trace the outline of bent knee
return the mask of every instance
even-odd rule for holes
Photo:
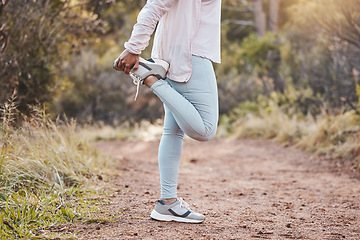
[[[192,138],[199,141],[205,142],[210,140],[216,135],[217,129],[217,128],[213,129],[212,131],[205,135],[200,135],[196,134],[195,136],[189,136]]]

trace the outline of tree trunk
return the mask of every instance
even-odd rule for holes
[[[269,20],[269,28],[271,32],[277,32],[278,24],[278,18],[279,4],[279,0],[270,0],[270,4],[269,15],[270,19]]]
[[[253,0],[254,11],[255,25],[258,37],[260,37],[264,36],[266,29],[266,21],[265,14],[263,11],[263,7],[262,0]]]

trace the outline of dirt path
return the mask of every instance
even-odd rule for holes
[[[149,215],[159,195],[159,177],[157,163],[157,150],[158,142],[142,142],[138,143],[120,142],[104,142],[96,144],[97,148],[104,153],[114,155],[119,161],[118,175],[109,178],[108,186],[113,196],[110,203],[104,206],[104,211],[119,216],[117,221],[100,225],[92,224],[80,228],[78,236],[82,239],[322,239],[360,239],[360,181],[357,175],[336,170],[342,167],[334,167],[334,162],[325,161],[293,148],[285,148],[271,141],[253,140],[215,140],[205,143],[188,140],[184,143],[184,148],[180,169],[178,194],[191,204],[191,208],[206,215],[206,221],[202,224],[186,224],[157,222],[150,219]]]

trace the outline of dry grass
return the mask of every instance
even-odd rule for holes
[[[91,193],[99,171],[108,163],[91,148],[90,144],[79,135],[74,121],[52,121],[45,113],[44,109],[34,109],[32,116],[24,121],[21,127],[12,127],[13,119],[16,108],[13,100],[2,107],[2,121],[0,125],[0,229],[1,239],[27,238],[37,236],[42,239],[52,238],[55,234],[50,230],[59,224],[80,220],[91,221],[98,211],[97,204],[87,201],[87,196]],[[83,203],[78,205],[79,201]]]
[[[329,157],[340,158],[353,162],[360,168],[360,116],[353,111],[350,111],[343,114],[328,114],[324,112],[316,117],[316,119],[310,116],[299,118],[294,115],[290,116],[282,111],[276,104],[270,106],[271,111],[260,110],[258,114],[254,114],[248,115],[232,124],[233,136],[238,137],[255,137],[272,138],[287,145],[295,145],[309,151],[328,155]]]
[[[330,154],[334,157],[352,159],[358,159],[360,155],[360,117],[353,112],[346,112],[345,114],[333,115],[324,114],[317,119],[317,121],[307,121],[306,127],[303,128],[302,138],[298,141],[297,145],[306,149],[307,150],[325,154]]]

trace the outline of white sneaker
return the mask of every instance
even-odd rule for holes
[[[148,60],[141,57],[140,57],[139,61],[139,65],[138,69],[134,71],[132,70],[131,69],[129,74],[132,79],[134,84],[137,85],[137,89],[135,97],[134,101],[135,100],[136,100],[139,91],[139,87],[147,77],[152,75],[157,77],[159,79],[164,79],[166,78],[166,74],[169,68],[169,63],[163,60],[159,59],[148,59]],[[114,61],[113,68],[117,70],[118,70],[116,67],[116,63],[117,59]]]
[[[174,221],[188,223],[200,223],[204,221],[205,220],[205,216],[201,214],[194,212],[189,209],[189,206],[181,197],[180,200],[178,198],[174,203],[170,204],[165,204],[163,200],[158,200],[156,205],[150,216],[152,219],[160,221]]]

